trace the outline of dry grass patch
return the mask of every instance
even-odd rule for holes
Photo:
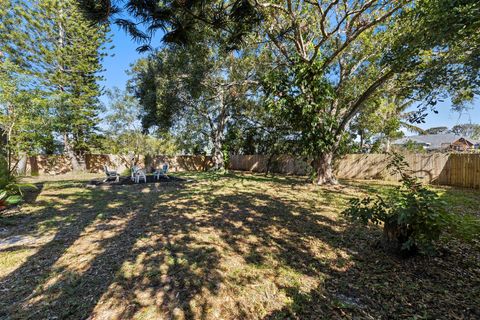
[[[16,212],[2,219],[9,236],[32,237],[31,244],[0,249],[0,289],[3,295],[0,304],[0,319],[242,319],[427,318],[475,318],[479,314],[478,305],[480,268],[478,243],[453,242],[443,245],[438,256],[401,260],[383,253],[375,246],[381,233],[378,228],[363,229],[348,224],[339,215],[349,198],[368,192],[387,192],[391,186],[382,184],[350,182],[338,187],[318,188],[292,177],[266,178],[260,175],[244,174],[219,175],[204,173],[182,175],[194,181],[176,181],[153,184],[87,188],[82,181],[45,181],[36,198]],[[457,207],[456,199],[464,194],[445,188],[446,198]],[[477,199],[474,194],[467,199]]]

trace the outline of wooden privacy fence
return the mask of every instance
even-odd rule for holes
[[[435,154],[406,154],[405,158],[414,174],[426,183],[474,188],[480,189],[480,154],[453,154],[437,153]],[[352,154],[345,156],[336,162],[335,169],[338,178],[349,179],[378,179],[395,181],[400,177],[390,175],[386,167],[388,163],[388,155],[382,154]],[[195,155],[191,156],[173,156],[140,157],[139,162],[149,171],[153,168],[158,168],[165,160],[169,163],[171,171],[205,171],[212,167],[212,160],[210,156]],[[39,155],[29,158],[27,172],[32,175],[57,174],[64,174],[72,171],[72,167],[68,157],[61,155],[50,156]],[[309,173],[310,168],[306,160],[283,155],[271,158],[269,167],[272,172],[297,175],[305,175]],[[102,172],[104,165],[121,172],[128,168],[128,162],[126,158],[116,155],[91,154],[86,156],[86,166],[88,172]],[[230,157],[229,168],[233,170],[238,170],[258,172],[265,172],[270,158],[264,155],[234,155]]]
[[[272,158],[270,161],[270,171],[278,173],[296,175],[304,175],[308,174],[309,166],[306,161],[291,156],[281,155]],[[229,160],[229,169],[256,172],[266,172],[269,160],[269,156],[261,155],[232,155]]]
[[[210,156],[196,155],[190,156],[184,155],[182,156],[175,156],[171,157],[167,156],[148,157],[140,156],[138,162],[141,167],[145,167],[149,172],[153,168],[157,168],[161,167],[164,161],[168,162],[170,167],[169,170],[173,172],[180,171],[204,171],[212,167],[212,160]],[[43,155],[37,155],[29,158],[27,165],[27,174],[36,175],[50,175],[65,174],[72,171],[72,166],[68,157],[64,155],[55,155],[51,156]],[[95,173],[103,172],[105,164],[112,170],[116,170],[121,173],[129,168],[129,162],[127,158],[117,155],[93,154],[88,154],[85,159],[87,171]]]
[[[480,154],[453,154],[436,153],[432,154],[408,154],[404,156],[413,174],[426,183],[464,187],[471,188],[480,188]],[[343,157],[335,163],[335,167],[336,177],[346,179],[377,179],[394,181],[398,181],[399,177],[391,175],[386,168],[388,163],[388,155],[382,154],[351,154]],[[309,166],[305,160],[300,159],[289,156],[279,156],[271,160],[270,171],[287,174],[304,175],[309,172]],[[230,169],[235,170],[243,170],[257,172],[265,172],[267,167],[268,157],[263,155],[235,155],[230,157]]]

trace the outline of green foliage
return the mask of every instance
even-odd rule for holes
[[[9,167],[8,166],[8,162],[4,154],[0,154],[0,189],[5,189],[7,185],[9,185],[12,181],[13,183],[14,178],[10,173]]]
[[[45,100],[40,97],[40,91],[26,88],[24,84],[30,82],[30,77],[21,74],[21,68],[13,63],[9,58],[4,58],[0,57],[0,127],[4,129],[6,142],[5,147],[10,154],[17,155],[21,153],[32,153],[37,152],[42,149],[49,137],[49,130],[51,125],[48,106],[46,105]]]
[[[469,123],[465,124],[461,124],[453,126],[451,130],[454,134],[460,135],[466,137],[475,139],[479,139],[480,137],[480,125],[478,124]]]
[[[409,152],[416,153],[422,153],[426,152],[423,146],[415,141],[409,140],[401,147],[405,150]]]
[[[425,134],[438,134],[447,133],[448,131],[448,127],[442,126],[438,127],[433,127],[426,130],[425,129]]]
[[[16,112],[8,112],[9,118],[16,117],[11,123],[15,134],[9,136],[10,151],[14,153],[33,153],[39,150],[50,151],[54,143],[54,135],[62,138],[65,150],[72,156],[80,157],[94,145],[97,137],[96,130],[97,118],[100,106],[98,98],[101,90],[99,85],[101,65],[107,40],[108,26],[98,26],[85,19],[79,9],[76,0],[2,0],[0,19],[0,51],[5,61],[11,61],[14,67],[9,74],[15,84],[11,90],[4,90],[4,103]],[[8,91],[15,93],[7,96]]]
[[[389,91],[385,89],[382,93],[367,103],[365,106],[353,120],[349,130],[353,134],[359,138],[359,147],[362,152],[369,152],[373,153],[378,152],[389,151],[390,141],[400,138],[405,134],[399,129],[404,128],[410,131],[419,132],[423,132],[423,130],[409,123],[407,120],[409,113],[405,110],[411,106],[408,100],[396,95],[395,90]]]
[[[5,190],[1,191],[0,192],[0,207],[7,205],[14,205],[19,203],[22,201],[22,197],[19,195],[8,195],[7,191]]]
[[[145,130],[153,128],[161,132],[167,132],[179,137],[181,149],[197,152],[205,150],[211,151],[214,161],[215,169],[223,168],[225,164],[223,153],[223,145],[230,121],[251,106],[247,93],[252,82],[251,76],[252,62],[250,54],[244,51],[233,53],[225,50],[218,34],[207,27],[203,27],[196,35],[196,42],[190,46],[169,45],[152,54],[146,59],[140,59],[132,69],[132,78],[130,85],[142,108],[141,120]]]
[[[11,205],[15,205],[21,202],[23,198],[23,190],[31,188],[35,188],[35,186],[30,184],[23,184],[18,182],[16,177],[12,175],[9,169],[7,161],[5,158],[5,156],[0,154],[0,211]]]
[[[400,154],[393,153],[388,167],[392,173],[401,176],[402,186],[387,196],[366,197],[362,199],[351,199],[349,207],[342,213],[352,220],[366,224],[370,222],[374,224],[383,224],[386,240],[391,243],[401,251],[412,251],[418,247],[422,249],[432,249],[434,242],[439,239],[442,232],[447,226],[447,215],[444,209],[444,205],[437,193],[429,189],[420,183],[417,178],[408,173],[408,165]]]
[[[416,88],[412,93],[416,98],[425,100],[434,107],[441,98],[451,97],[454,105],[457,109],[462,109],[466,103],[472,102],[474,95],[479,93],[480,47],[480,2],[476,0],[462,0],[458,1],[442,0],[423,0],[417,2],[400,16],[399,22],[395,29],[396,36],[390,51],[385,58],[396,70],[403,72],[404,80],[410,80],[409,87],[414,83]]]
[[[321,153],[334,151],[338,146],[338,139],[336,132],[340,124],[337,118],[327,112],[333,97],[334,88],[318,70],[320,63],[310,64],[297,62],[292,68],[284,70],[280,69],[272,70],[264,76],[262,82],[267,95],[266,105],[270,113],[286,120],[291,126],[291,132],[298,135],[305,155],[317,155]]]
[[[142,111],[137,99],[125,91],[115,88],[106,92],[109,99],[108,112],[106,119],[107,128],[102,143],[102,151],[108,153],[124,155],[132,158],[141,155],[174,155],[178,150],[177,146],[173,138],[168,134],[161,134],[153,135],[144,131],[140,122]]]

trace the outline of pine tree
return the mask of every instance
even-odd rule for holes
[[[32,79],[26,86],[41,92],[49,102],[54,119],[53,132],[63,140],[65,153],[69,156],[74,170],[85,170],[84,154],[91,146],[96,135],[96,127],[100,105],[98,98],[102,92],[99,84],[102,59],[105,55],[105,45],[108,41],[108,27],[95,25],[85,20],[74,0],[0,0],[2,5],[0,16],[2,24],[0,31],[2,39],[0,50],[27,75]]]

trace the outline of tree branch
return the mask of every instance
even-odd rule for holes
[[[360,111],[363,106],[363,104],[367,99],[371,97],[374,92],[384,83],[388,80],[394,75],[394,71],[390,70],[382,76],[376,80],[349,106],[350,111],[345,115],[339,127],[335,133],[340,134],[345,128],[353,117]]]

